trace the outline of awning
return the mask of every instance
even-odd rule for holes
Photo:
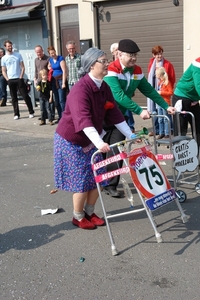
[[[0,10],[0,22],[4,21],[9,21],[19,19],[25,19],[30,18],[30,14],[34,9],[40,5],[41,5],[41,2],[38,3],[33,5],[19,7],[7,9],[5,10]]]

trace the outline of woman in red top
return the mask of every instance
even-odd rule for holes
[[[58,125],[54,139],[54,168],[55,186],[60,189],[73,193],[73,216],[72,223],[82,229],[92,229],[105,224],[105,221],[98,217],[94,212],[95,204],[98,197],[98,193],[91,165],[91,158],[94,152],[98,149],[104,153],[110,151],[109,145],[103,141],[103,137],[106,133],[103,129],[103,122],[108,126],[115,125],[119,131],[128,138],[132,138],[132,133],[116,103],[109,87],[103,79],[108,71],[108,60],[106,55],[103,51],[96,48],[89,48],[84,54],[81,59],[81,66],[79,73],[81,77],[68,94],[66,106]],[[100,153],[98,159],[102,160]],[[97,171],[102,172],[102,169]],[[103,182],[107,185],[109,183]]]
[[[164,67],[168,75],[169,80],[173,89],[176,80],[174,67],[172,63],[164,58],[163,53],[164,51],[162,46],[158,45],[157,45],[152,48],[152,53],[153,57],[150,59],[148,67],[148,81],[158,92],[158,81],[155,74],[157,68],[162,67]],[[154,102],[149,98],[147,98],[147,111],[152,112],[156,111],[156,107],[155,102]],[[158,134],[158,124],[157,119],[156,117],[155,122],[156,134]],[[148,135],[153,136],[153,132]]]
[[[168,75],[164,67],[161,67],[156,69],[156,77],[158,80],[158,91],[157,91],[164,99],[170,106],[171,104],[171,97],[173,94],[173,90],[172,85],[168,78]],[[169,130],[170,130],[169,126],[168,121],[166,118],[158,117],[159,130],[159,134],[158,139],[167,138],[169,138]],[[157,105],[157,109],[158,115],[165,115],[170,119],[170,123],[172,121],[171,118],[171,117],[164,109]]]

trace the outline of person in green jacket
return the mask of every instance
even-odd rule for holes
[[[164,100],[151,85],[147,80],[144,75],[140,66],[136,65],[137,55],[140,50],[137,44],[133,41],[129,39],[124,39],[119,42],[118,53],[118,59],[109,64],[108,70],[108,74],[104,77],[104,81],[110,86],[112,93],[117,104],[122,113],[125,115],[126,111],[129,110],[134,113],[139,115],[143,120],[151,118],[149,112],[145,110],[134,101],[132,99],[136,89],[137,89],[143,94],[154,101],[160,106],[164,109],[170,114],[175,114],[175,108],[168,105]],[[124,139],[124,136],[114,127],[105,127],[106,133],[104,139],[107,143],[112,144],[120,141]],[[106,193],[113,197],[120,197],[120,193],[116,189],[119,182],[119,175],[110,180],[109,185],[106,187],[104,189]],[[111,164],[107,166],[107,171],[109,172],[117,169],[122,166],[122,161],[120,167],[120,163],[116,164]],[[117,150],[114,151],[117,153]]]
[[[173,105],[177,106],[177,111],[187,111],[191,112],[194,116],[195,120],[195,126],[197,137],[197,143],[199,148],[200,146],[200,102],[199,104],[200,96],[200,57],[193,61],[183,74],[177,83],[176,86],[172,100]],[[181,135],[187,135],[188,121],[190,124],[193,131],[192,124],[192,119],[191,115],[188,114],[184,115],[180,115],[180,121]],[[178,135],[177,128],[177,121],[174,117],[174,135]]]

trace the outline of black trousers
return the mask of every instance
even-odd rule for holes
[[[17,93],[17,92],[19,88],[19,91],[28,108],[29,112],[29,114],[34,114],[34,112],[32,104],[31,99],[28,94],[27,88],[23,78],[21,79],[17,78],[15,79],[9,79],[8,82],[10,93],[12,99],[12,103],[14,111],[14,116],[16,116],[20,117],[20,116]]]
[[[104,141],[110,145],[123,140],[125,139],[125,136],[114,126],[109,128],[105,128],[103,129],[107,132],[103,139]],[[109,164],[107,167],[107,172],[110,172],[117,169],[121,168],[123,164],[123,160],[118,161],[120,162]],[[109,186],[112,186],[117,187],[118,184],[120,179],[120,176],[116,176],[112,178],[111,178],[109,182]],[[115,154],[118,154],[119,152],[117,147],[115,147],[105,155],[107,159],[108,158],[111,157]]]
[[[200,107],[198,102],[195,106],[191,106],[191,99],[181,97],[174,95],[173,94],[172,101],[172,102],[173,107],[178,100],[182,100],[182,111],[188,111],[192,113],[194,115],[196,132],[197,138],[197,143],[199,148],[200,146]],[[193,134],[192,119],[192,118],[190,115],[186,114],[187,115],[180,115],[180,123],[181,135],[185,136],[187,133],[188,127],[188,123],[190,124],[192,131]],[[177,121],[175,117],[174,118],[174,135],[178,135],[177,125]]]

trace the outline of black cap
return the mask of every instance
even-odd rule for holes
[[[118,48],[118,50],[123,51],[121,52],[134,53],[139,52],[140,50],[136,43],[133,41],[129,39],[122,39],[124,40],[120,40]]]

